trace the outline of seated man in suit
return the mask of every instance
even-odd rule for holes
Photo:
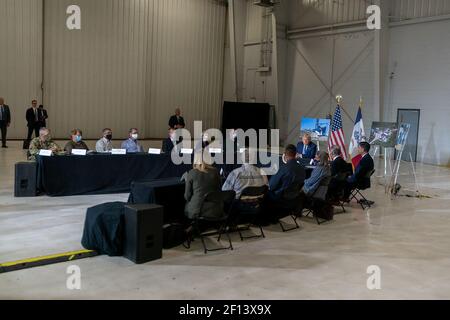
[[[274,201],[281,200],[284,191],[290,187],[294,184],[304,185],[305,176],[305,169],[297,162],[296,157],[296,147],[293,145],[288,145],[285,150],[283,162],[286,162],[281,165],[276,175],[275,175],[270,179],[269,188],[269,198]]]
[[[51,150],[53,154],[57,154],[61,152],[61,148],[55,143],[53,141],[50,134],[50,130],[46,128],[41,128],[39,132],[39,136],[31,141],[29,151],[29,160],[36,160],[36,158],[39,154],[41,149],[42,150]]]
[[[353,173],[353,170],[351,164],[346,162],[342,157],[342,152],[340,146],[333,146],[331,149],[331,176],[332,178],[330,182],[329,189],[329,195],[331,199],[338,200],[343,196],[342,190],[345,190],[346,184],[346,178]]]
[[[175,148],[179,149],[176,151],[180,152],[181,150],[182,149],[178,146],[181,142],[181,139],[177,140],[176,130],[172,128],[169,128],[168,133],[168,138],[166,138],[163,142],[162,148],[162,152],[169,154],[173,151],[174,147]]]
[[[89,151],[89,149],[85,142],[83,140],[82,135],[82,131],[79,129],[75,129],[71,131],[71,141],[68,142],[65,147],[65,152],[69,155],[71,155],[73,149],[76,149]]]
[[[312,138],[310,134],[304,134],[302,138],[302,142],[299,142],[297,146],[297,158],[310,159],[314,159],[317,153],[317,146],[316,144],[312,142]]]
[[[129,138],[122,143],[121,148],[126,150],[128,154],[129,153],[141,153],[143,152],[143,148],[139,143],[138,141],[139,137],[138,129],[134,128],[133,128],[129,130]]]
[[[173,129],[181,129],[185,128],[185,123],[184,119],[181,115],[181,111],[178,107],[175,111],[175,115],[170,118],[169,123],[169,127]]]
[[[342,152],[340,147],[338,146],[333,146],[331,149],[331,161],[332,159],[331,166],[331,176],[334,177],[338,175],[342,174],[346,172],[349,172],[350,166],[350,164],[345,161],[342,157]]]
[[[348,199],[350,196],[351,190],[357,186],[362,186],[366,188],[370,188],[370,180],[367,176],[374,168],[374,162],[372,158],[369,153],[370,149],[370,144],[366,142],[361,142],[358,147],[358,151],[362,158],[359,164],[355,170],[354,174],[347,178],[347,182],[345,190],[345,199]]]

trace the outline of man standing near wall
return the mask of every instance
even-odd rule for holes
[[[40,125],[41,125],[39,117],[39,111],[37,107],[37,101],[33,99],[32,103],[32,107],[27,110],[26,115],[28,130],[27,140],[30,141],[34,132],[35,133],[35,137],[39,137],[39,131],[41,127]]]
[[[169,127],[176,130],[177,129],[181,129],[185,128],[185,123],[184,119],[181,115],[181,109],[179,108],[178,107],[175,111],[175,115],[170,118],[169,123]]]
[[[39,110],[38,108],[39,115],[40,127],[43,128],[41,127],[47,128],[47,122],[46,122],[48,118],[48,113],[46,109],[45,110],[43,105],[39,105]]]
[[[7,129],[10,125],[11,121],[11,115],[10,111],[9,106],[4,104],[4,98],[0,97],[0,128],[2,139],[2,148],[8,148],[6,145],[7,133]]]

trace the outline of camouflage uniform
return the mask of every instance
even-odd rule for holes
[[[29,151],[29,160],[36,160],[36,156],[39,154],[40,150],[46,150],[57,149],[56,153],[60,152],[61,148],[55,143],[50,139],[50,140],[43,142],[41,141],[39,137],[37,137],[31,141]]]

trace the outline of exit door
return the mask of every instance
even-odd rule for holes
[[[402,156],[402,160],[406,161],[410,161],[410,153],[414,162],[418,161],[417,160],[418,138],[419,134],[420,114],[420,109],[398,109],[397,120],[398,124],[407,123],[411,125],[404,151]]]

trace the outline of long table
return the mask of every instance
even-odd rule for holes
[[[130,191],[132,182],[147,181],[176,177],[180,177],[193,168],[191,164],[176,165],[172,162],[170,154],[155,155],[151,154],[132,154],[122,155],[100,154],[90,154],[86,156],[69,156],[37,157],[38,168],[37,179],[37,186],[40,192],[54,197],[59,196],[86,195],[121,193],[126,193]],[[222,164],[224,165],[216,165],[225,175],[241,165]]]
[[[43,193],[52,196],[90,195],[99,194],[122,193],[128,193],[133,181],[162,179],[176,177],[180,177],[186,172],[192,169],[192,165],[176,165],[172,163],[170,155],[129,154],[125,155],[110,155],[94,154],[85,156],[68,156],[38,157],[38,189]]]
[[[52,197],[63,196],[123,193],[130,192],[133,182],[148,181],[171,178],[179,178],[193,168],[191,164],[176,165],[172,162],[170,154],[153,155],[149,154],[132,154],[122,155],[100,154],[91,154],[86,156],[71,156],[37,157],[38,168],[37,179],[37,186],[40,192]],[[240,166],[239,164],[225,164],[216,166],[219,170],[223,170],[225,176],[234,169]]]

